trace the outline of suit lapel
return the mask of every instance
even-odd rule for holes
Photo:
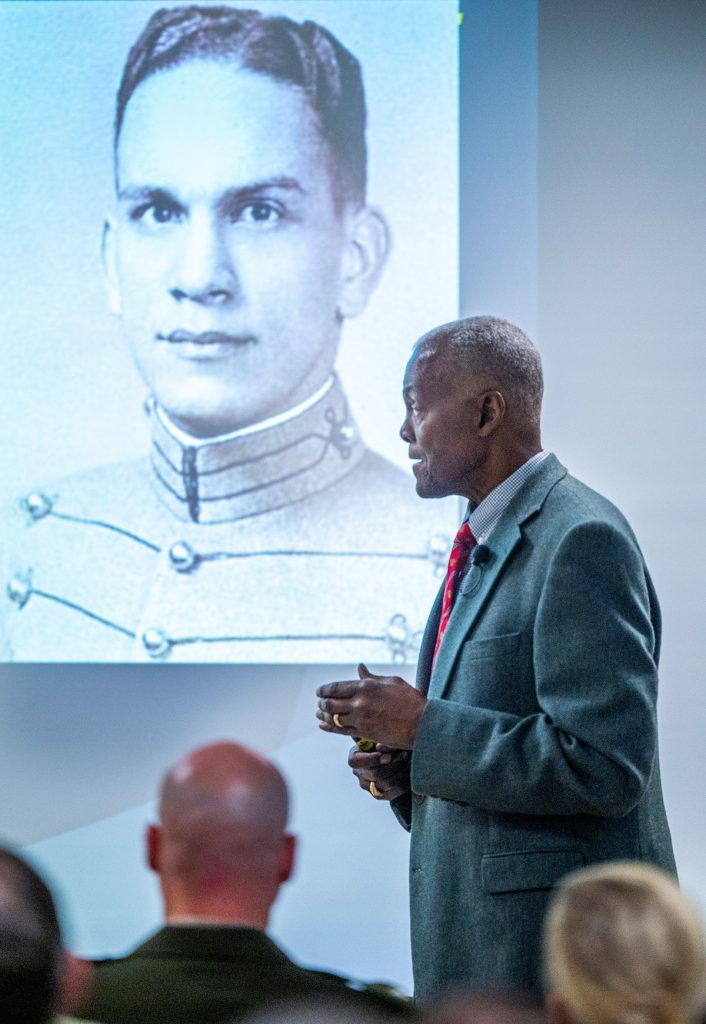
[[[503,514],[488,539],[490,558],[483,566],[472,565],[461,583],[431,677],[429,678],[431,662],[430,658],[425,678],[429,681],[424,690],[430,698],[443,696],[452,678],[452,672],[460,647],[468,637],[497,583],[512,553],[522,539],[522,524],[540,509],[548,493],[567,472],[554,455],[549,455],[518,493]],[[422,667],[421,653],[426,651],[432,618],[430,616],[420,654],[420,672]],[[433,617],[438,628],[441,599],[438,595],[433,611],[438,613]]]
[[[425,696],[429,687],[433,655],[440,619],[445,581],[443,581],[438,592],[428,618],[421,643],[418,659],[416,678],[416,686]]]

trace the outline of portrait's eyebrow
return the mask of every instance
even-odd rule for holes
[[[296,191],[302,195],[306,195],[306,191],[297,179],[285,176],[279,176],[268,179],[265,179],[240,186],[236,186],[230,189],[226,190],[226,195],[246,196],[259,193],[270,190],[279,190]]]
[[[219,206],[227,207],[237,205],[266,196],[273,192],[289,192],[303,197],[308,193],[296,178],[281,176],[229,188],[224,191],[219,198]]]
[[[219,202],[228,203],[245,201],[271,191],[289,191],[304,196],[308,193],[297,179],[285,176],[275,177],[228,188],[219,196]],[[158,198],[177,203],[181,201],[169,189],[153,185],[129,185],[118,191],[118,199],[122,201],[129,201],[152,200]]]
[[[174,203],[178,203],[178,200],[169,190],[162,187],[147,185],[141,186],[128,186],[118,191],[118,201],[139,201],[148,200],[152,201],[156,199]]]

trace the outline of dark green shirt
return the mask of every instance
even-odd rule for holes
[[[368,988],[356,989],[345,979],[337,975],[306,969],[294,963],[265,933],[253,928],[230,926],[189,926],[166,926],[125,958],[97,962],[93,990],[79,1017],[108,1024],[209,1024],[240,1019],[251,1011],[277,1001],[322,995],[354,1001],[382,1014],[408,1014],[409,1005],[406,1001]]]

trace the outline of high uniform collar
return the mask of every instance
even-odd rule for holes
[[[172,424],[152,399],[148,404],[152,426],[152,481],[159,497],[179,519],[199,523],[219,523],[256,515],[289,505],[334,485],[351,471],[364,455],[365,449],[338,380],[334,375],[319,392],[293,409],[262,422],[214,439],[191,438]]]
[[[135,949],[131,955],[140,957],[159,958],[181,956],[209,956],[223,959],[235,955],[247,959],[260,960],[264,957],[288,962],[285,955],[266,933],[252,927],[225,925],[166,925]]]

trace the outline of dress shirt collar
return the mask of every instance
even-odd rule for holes
[[[478,505],[472,508],[470,504],[467,516],[471,529],[476,539],[480,543],[487,539],[512,500],[526,482],[550,454],[550,451],[542,450],[533,456],[491,491]]]

